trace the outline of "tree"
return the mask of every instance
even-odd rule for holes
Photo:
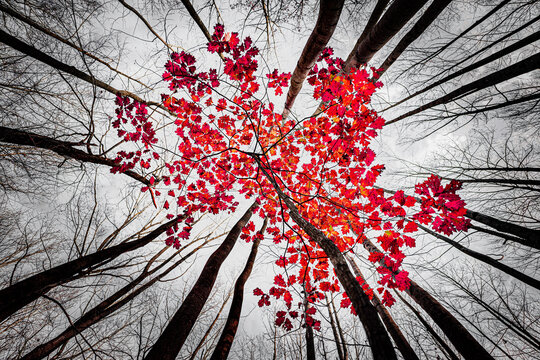
[[[498,142],[500,134],[512,139],[537,135],[538,88],[534,81],[538,60],[535,3],[507,1],[488,5],[435,0],[429,1],[328,2],[237,2],[233,13],[215,2],[171,4],[85,1],[40,7],[37,3],[2,2],[2,91],[0,127],[2,183],[8,211],[17,214],[29,203],[32,214],[58,219],[70,212],[80,223],[72,229],[60,227],[62,235],[42,246],[27,236],[6,243],[3,301],[6,339],[38,318],[35,329],[13,347],[3,346],[12,358],[56,348],[75,356],[106,354],[110,345],[118,358],[132,353],[119,340],[137,334],[137,357],[173,358],[187,354],[182,345],[203,343],[192,330],[205,321],[199,315],[238,236],[261,247],[265,261],[272,255],[276,273],[265,283],[246,285],[245,270],[240,277],[222,339],[239,320],[244,285],[252,292],[244,306],[275,306],[274,329],[269,329],[268,340],[274,344],[273,358],[292,356],[292,348],[313,357],[317,347],[336,349],[341,358],[367,351],[376,359],[396,359],[391,336],[404,357],[429,356],[430,336],[445,356],[488,359],[512,354],[490,337],[485,317],[467,318],[463,308],[474,303],[502,323],[500,337],[508,330],[530,345],[535,333],[496,308],[465,284],[483,277],[478,272],[458,279],[441,276],[439,280],[462,291],[461,308],[446,301],[448,293],[433,291],[432,277],[456,263],[488,264],[514,285],[536,292],[539,286],[534,267],[539,232],[537,198],[538,190],[536,144]],[[237,210],[254,201],[258,209],[249,208],[216,251],[208,256],[205,267],[171,283],[185,288],[186,297],[171,292],[153,308],[154,320],[141,316],[139,330],[131,320],[108,337],[91,329],[144,306],[135,299],[148,287],[161,290],[160,275],[148,278],[169,261],[181,271],[193,263],[170,257],[150,271],[156,238],[166,232],[166,245],[178,248],[195,237],[199,216],[208,212],[212,220],[238,217]],[[293,22],[310,33],[293,69],[272,70],[276,62],[270,52],[259,52],[262,37],[280,59],[286,55],[276,39]],[[412,148],[428,144],[449,150],[429,164],[386,156],[381,149],[406,149],[393,139],[409,139]],[[427,340],[406,344],[413,331],[399,323],[409,312],[387,311],[395,303],[407,305],[421,324]],[[321,318],[327,297],[342,296],[341,307],[355,315],[337,318],[335,308],[326,322]],[[458,140],[453,150],[445,146],[441,129],[472,142],[484,137],[480,152]],[[97,213],[108,202],[130,204],[130,215],[118,221],[118,212],[106,210],[99,223]],[[394,298],[392,289],[409,294],[439,328],[434,327],[400,295]],[[268,272],[264,261],[245,257],[254,274]],[[262,241],[252,233],[263,218],[268,222],[267,237]],[[185,24],[193,20],[196,30],[171,26],[170,11]],[[214,24],[245,16],[244,29]],[[358,335],[347,343],[339,321]],[[219,340],[215,352],[236,354]],[[356,44],[340,43],[353,28]],[[151,233],[146,218],[163,219]],[[92,197],[78,191],[93,182]],[[354,254],[358,268],[352,267],[344,254]],[[333,329],[334,341],[322,336],[326,327]],[[501,120],[491,128],[485,124],[492,115]],[[47,326],[66,331],[60,334],[46,334]],[[145,40],[145,54],[133,50]],[[91,297],[76,289],[95,288]],[[67,255],[53,256],[56,248],[65,249]],[[219,324],[221,309],[211,323]],[[144,66],[127,65],[133,59]]]

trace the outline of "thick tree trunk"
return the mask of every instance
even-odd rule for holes
[[[82,162],[86,162],[114,167],[119,165],[114,160],[98,155],[88,154],[87,152],[74,148],[77,144],[58,140],[26,131],[23,131],[0,126],[0,142],[40,148],[51,151],[65,157],[74,159]],[[131,170],[126,170],[124,174],[148,186],[150,185],[150,181],[143,176]]]
[[[461,87],[439,98],[386,122],[385,126],[396,122],[436,106],[439,105],[443,105],[459,98],[500,83],[540,68],[540,54],[536,54],[514,64]]]
[[[243,302],[245,284],[251,274],[258,251],[258,247],[261,241],[267,226],[268,219],[266,217],[259,233],[261,237],[257,237],[254,241],[245,266],[238,278],[235,284],[233,298],[226,323],[225,324],[220,337],[212,355],[210,360],[222,360],[227,358],[236,334],[240,318]]]
[[[540,290],[540,281],[533,278],[511,267],[501,263],[498,261],[484,254],[479,253],[473,250],[469,249],[465,247],[459,243],[450,239],[427,228],[419,224],[418,223],[418,227],[427,233],[449,244],[465,254],[470,256],[495,268],[535,288]]]
[[[459,360],[459,358],[454,352],[438,334],[413,306],[406,301],[397,291],[396,294],[407,307],[414,313],[417,318],[431,335],[435,341],[440,347],[442,351],[447,353],[451,360]]]
[[[338,23],[343,6],[345,0],[321,0],[317,21],[313,30],[305,45],[302,53],[294,70],[290,80],[290,86],[287,95],[283,113],[283,119],[287,118],[296,98],[300,91],[303,83],[306,78],[308,73],[314,65],[317,59],[330,40]]]
[[[354,47],[354,49],[357,49],[372,29],[380,18],[385,9],[388,4],[389,0],[378,0],[365,26],[363,31],[359,37]],[[349,55],[346,61],[346,64],[349,64],[354,56],[355,51],[353,50]]]
[[[213,328],[217,322],[230,297],[231,293],[230,291],[225,299],[224,299],[220,308],[214,319],[199,342],[197,346],[193,351],[190,356],[190,360],[195,360],[198,352],[206,342]],[[205,351],[203,359],[207,357],[207,353]]]
[[[425,4],[428,0],[395,0],[377,23],[372,28],[363,41],[359,42],[347,60],[345,67],[346,73],[352,68],[356,68],[363,64],[369,62],[374,55],[405,26],[405,25]]]
[[[372,302],[379,314],[388,331],[392,337],[395,343],[405,360],[420,360],[416,354],[405,337],[389,312],[385,306],[380,301],[377,295],[374,292]],[[365,280],[365,279],[353,258],[348,253],[346,256],[356,276]]]
[[[122,254],[139,248],[146,245],[163,233],[173,225],[183,218],[179,217],[162,225],[147,235],[137,240],[120,244],[79,258],[32,276],[6,288],[0,290],[0,321],[2,321],[26,305],[37,299],[52,288],[75,279],[79,277],[90,268],[94,268],[112,260]]]
[[[368,296],[364,292],[351,272],[344,256],[339,250],[337,246],[322,232],[301,216],[297,208],[289,197],[285,195],[274,179],[260,162],[259,167],[269,181],[271,182],[279,197],[286,205],[289,210],[289,214],[296,224],[306,232],[309,237],[319,245],[328,257],[334,268],[336,274],[350,299],[363,326],[373,355],[374,360],[392,360],[397,359],[392,343],[374,307],[371,303]]]
[[[394,49],[379,68],[383,70],[379,74],[381,75],[393,64],[412,42],[416,40],[431,24],[447,6],[452,0],[434,0],[415,24],[400,41]]]
[[[119,301],[125,295],[135,288],[142,280],[155,273],[162,268],[174,258],[181,250],[179,250],[173,255],[154,269],[148,271],[150,265],[157,257],[156,255],[147,265],[143,271],[138,277],[87,312],[63,332],[54,338],[43,344],[37,347],[22,358],[21,360],[35,360],[42,359],[74,337],[116,311],[128,303],[145,290],[168,274],[206,244],[205,242],[183,257],[162,273],[130,294]],[[162,250],[158,255],[163,252]]]
[[[455,347],[466,360],[493,360],[493,358],[476,340],[462,324],[443,306],[425,290],[416,283],[411,280],[411,284],[407,292],[425,311],[435,322],[438,325]],[[370,252],[380,252],[378,248],[367,238],[363,242],[364,247]]]
[[[182,304],[145,358],[145,360],[174,360],[185,342],[211,292],[221,266],[233,248],[242,229],[249,222],[254,210],[258,207],[255,202],[244,214],[233,227],[221,245],[210,256],[205,265],[198,279],[188,295],[187,295]]]

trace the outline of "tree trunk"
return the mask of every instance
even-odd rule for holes
[[[317,21],[313,30],[305,45],[302,53],[293,72],[290,81],[290,86],[287,95],[283,113],[283,119],[287,118],[296,98],[300,91],[303,83],[308,73],[314,65],[317,59],[330,40],[338,23],[343,6],[345,0],[321,0]]]
[[[48,65],[56,69],[69,74],[95,86],[103,89],[113,94],[119,94],[123,96],[127,96],[141,103],[160,107],[168,112],[169,110],[159,103],[153,102],[147,102],[138,96],[131,92],[117,89],[104,82],[73,67],[53,58],[37,49],[12,36],[0,29],[0,41],[16,50]]]
[[[540,54],[535,54],[521,61],[496,72],[474,81],[455,90],[439,98],[395,118],[386,122],[385,126],[396,122],[436,106],[446,104],[461,97],[465,96],[483,89],[522,75],[539,68],[540,60]]]
[[[304,230],[309,237],[319,245],[328,257],[334,268],[336,274],[350,299],[363,326],[373,355],[374,360],[392,360],[397,359],[392,343],[374,307],[371,303],[368,296],[364,292],[351,272],[343,254],[339,251],[338,247],[322,232],[301,216],[298,210],[289,197],[285,195],[274,179],[268,172],[264,166],[259,162],[259,167],[266,177],[272,184],[279,197],[286,205],[289,210],[290,216],[298,226]]]
[[[354,47],[354,49],[357,49],[372,29],[380,18],[385,9],[388,4],[389,0],[378,0],[365,26],[363,31],[359,37]],[[349,64],[354,56],[355,51],[353,50],[349,55],[346,61],[346,64]]]
[[[335,342],[339,360],[345,360],[341,344],[342,342],[339,336],[336,325],[334,321],[334,317],[332,314],[332,310],[330,306],[330,302],[328,301],[328,297],[326,297],[326,304],[328,312],[331,328],[333,333],[334,339]],[[337,317],[337,314],[334,315]]]
[[[52,138],[36,134],[31,132],[18,130],[0,126],[0,142],[40,148],[49,150],[62,156],[80,161],[109,166],[110,167],[118,166],[118,163],[112,159],[107,158],[103,156],[91,154],[73,147],[80,144],[57,140]],[[126,170],[124,174],[148,186],[151,185],[150,181],[143,176],[131,170]]]
[[[505,56],[540,39],[540,32],[536,32],[495,53],[485,58],[463,68],[458,71],[443,78],[410,95],[405,98],[386,108],[383,110],[385,111],[430,90],[447,82],[455,78],[478,68]]]
[[[466,360],[493,360],[493,358],[476,340],[460,322],[445,308],[425,290],[412,280],[410,286],[406,291],[424,310],[435,322],[438,325],[455,347]],[[370,252],[380,252],[376,246],[367,238],[363,242],[364,247]]]
[[[484,254],[479,253],[473,250],[469,249],[465,247],[459,243],[450,239],[427,228],[419,224],[417,224],[418,227],[427,233],[449,244],[464,253],[499,270],[535,288],[540,290],[540,281],[533,278],[511,267],[501,263],[498,261]]]
[[[374,55],[378,51],[402,29],[405,25],[425,4],[428,0],[395,0],[382,17],[373,27],[366,36],[363,41],[359,42],[347,60],[345,67],[346,73],[352,68],[356,68],[363,64],[369,62]]]
[[[343,335],[343,330],[340,323],[339,318],[337,315],[337,311],[332,298],[330,298],[330,303],[332,307],[334,315],[335,315],[335,320],[338,332],[340,338],[343,351],[343,356],[345,360],[349,359],[348,358],[348,349],[344,334]]]
[[[0,290],[0,298],[2,302],[0,305],[0,321],[2,321],[20,309],[38,298],[54,287],[73,280],[83,275],[89,268],[98,266],[110,261],[122,254],[139,248],[146,245],[163,233],[177,222],[182,220],[181,216],[174,219],[162,225],[147,235],[137,240],[120,244],[82,257],[68,262],[32,276],[6,288]]]
[[[306,330],[305,334],[306,342],[306,359],[309,360],[316,360],[315,351],[314,336],[313,332],[313,328],[305,321]],[[305,294],[304,305],[304,314],[307,315],[308,303],[307,299],[308,295],[309,294]]]
[[[405,360],[420,360],[416,354],[405,337],[387,309],[380,301],[377,295],[374,293],[371,301],[375,307],[387,329]],[[353,258],[348,253],[346,256],[356,276],[365,280],[365,279]]]
[[[147,360],[174,360],[185,342],[211,292],[221,266],[233,248],[242,229],[249,222],[254,210],[258,207],[255,202],[233,227],[221,245],[209,257],[198,279],[178,310],[172,318],[167,326],[145,358]]]
[[[536,230],[527,228],[522,226],[499,220],[488,215],[482,214],[468,209],[465,216],[469,218],[489,226],[497,230],[514,235],[527,240],[527,244],[526,245],[540,250],[540,230]]]
[[[181,250],[177,251],[162,263],[150,271],[148,271],[149,267],[155,260],[166,248],[152,258],[139,276],[131,282],[117,291],[109,297],[84,314],[68,328],[56,337],[37,347],[20,360],[37,360],[45,357],[59,347],[65,344],[73,337],[102,320],[128,303],[145,290],[168,274],[210,241],[208,240],[183,257],[160,274],[121,300],[120,299],[139,284],[142,280],[155,273],[162,268],[174,258]]]
[[[130,80],[138,83],[146,88],[151,89],[149,86],[138,80],[120,71],[116,68],[112,66],[107,62],[101,59],[57,34],[50,30],[42,26],[27,16],[1,4],[0,5],[0,11],[4,12],[17,19],[25,23],[55,39],[67,45],[81,53],[100,63],[108,68],[113,71],[125,77]]]
[[[231,292],[229,292],[223,302],[218,312],[214,318],[214,319],[199,342],[197,346],[193,351],[190,357],[190,360],[195,360],[198,352],[204,344],[205,343],[213,328],[217,322],[226,304],[227,304],[231,294]],[[207,352],[205,352],[203,358],[206,359],[206,356]]]
[[[452,0],[434,0],[420,18],[401,40],[379,68],[383,70],[379,74],[381,75],[393,64],[412,42],[416,40],[431,24],[447,6]]]
[[[396,294],[407,307],[414,313],[417,318],[431,335],[435,340],[440,347],[442,351],[447,353],[451,360],[459,360],[459,358],[448,345],[437,333],[431,326],[421,315],[414,307],[410,304],[396,291]]]
[[[228,355],[236,334],[240,318],[243,303],[244,293],[244,287],[246,282],[251,274],[261,240],[267,226],[268,219],[266,217],[259,233],[262,237],[257,237],[253,242],[252,247],[245,266],[238,278],[235,284],[233,298],[226,323],[225,324],[221,335],[210,359],[213,360],[220,360],[227,359]]]

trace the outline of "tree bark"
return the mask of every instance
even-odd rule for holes
[[[315,347],[313,329],[310,325],[305,322],[306,329],[305,333],[306,343],[306,359],[309,360],[314,360],[316,359],[315,352]],[[307,315],[308,303],[307,299],[308,295],[309,294],[305,294],[304,305],[304,314]]]
[[[268,172],[264,166],[259,162],[259,167],[266,177],[271,182],[279,197],[285,204],[289,210],[289,214],[296,224],[306,232],[309,237],[319,245],[328,257],[333,265],[336,275],[343,286],[353,305],[366,333],[367,338],[373,355],[374,360],[392,360],[397,359],[392,343],[374,307],[371,303],[368,296],[364,292],[351,272],[344,256],[339,250],[337,246],[321,231],[301,216],[297,208],[289,197],[285,195],[274,179]]]
[[[451,360],[459,360],[459,358],[443,339],[441,338],[428,322],[423,318],[419,312],[396,291],[395,293],[410,310],[414,313],[417,318],[431,335],[439,345],[442,350],[447,353]]]
[[[443,306],[425,290],[412,280],[410,286],[406,291],[424,310],[435,322],[438,325],[455,347],[466,360],[493,360],[493,358],[476,340],[462,324]],[[370,252],[380,252],[376,246],[367,238],[363,242],[364,247]]]
[[[388,4],[389,0],[378,0],[365,26],[363,31],[359,37],[354,47],[354,49],[357,49],[372,29],[380,18],[385,9]],[[349,64],[354,56],[355,52],[353,51],[349,55],[346,61],[346,64]]]
[[[447,6],[452,0],[434,0],[429,6],[420,18],[401,40],[379,68],[383,70],[378,73],[381,75],[393,64],[412,42],[416,40],[431,24]]]
[[[198,279],[178,310],[172,318],[158,339],[144,359],[147,360],[174,360],[185,342],[211,292],[221,266],[233,248],[242,229],[249,222],[254,210],[258,207],[255,202],[233,227],[221,245],[210,256],[205,265]]]
[[[493,217],[470,210],[467,211],[465,216],[471,219],[479,222],[489,226],[499,231],[511,234],[527,240],[527,245],[536,249],[540,249],[540,230],[536,230],[527,228],[522,226],[499,220]]]
[[[375,307],[387,329],[405,360],[420,360],[416,354],[396,323],[386,307],[381,303],[377,295],[374,293],[371,301]],[[353,258],[348,253],[346,256],[356,276],[365,280],[365,279]]]
[[[417,108],[386,122],[385,126],[394,123],[438,105],[446,104],[459,98],[508,80],[524,74],[539,68],[540,60],[540,54],[535,54],[510,66],[463,86],[439,98]]]
[[[0,126],[0,142],[40,148],[48,150],[62,156],[84,162],[88,162],[107,166],[111,167],[118,166],[118,163],[113,160],[103,156],[91,154],[73,147],[79,144],[57,140],[52,138],[36,134],[31,132],[18,130]],[[143,176],[131,170],[126,170],[124,174],[150,187],[150,181]]]
[[[530,35],[501,50],[496,52],[489,56],[472,64],[467,66],[452,74],[448,75],[441,79],[412,94],[384,109],[385,111],[417,96],[443,84],[455,78],[478,68],[489,63],[494,61],[519,49],[537,41],[540,37],[540,31]]]
[[[540,281],[533,278],[523,273],[518,271],[511,267],[501,263],[498,261],[484,254],[479,253],[473,250],[467,248],[462,245],[461,244],[431,230],[419,224],[417,224],[418,227],[427,233],[449,244],[465,254],[470,256],[495,268],[523,282],[528,285],[540,290]]]
[[[330,40],[338,23],[343,6],[345,0],[321,0],[317,21],[313,30],[305,45],[301,55],[294,70],[290,80],[290,86],[287,95],[283,113],[283,119],[287,118],[296,98],[300,91],[303,83],[306,78],[308,73],[314,65],[317,59]]]
[[[93,76],[85,73],[72,66],[66,64],[48,55],[18,39],[12,36],[0,29],[0,42],[5,44],[20,52],[46,64],[56,69],[71,75],[91,84],[95,86],[103,89],[113,94],[119,94],[123,96],[127,96],[141,103],[145,103],[149,105],[157,106],[168,112],[169,110],[159,103],[155,102],[148,102],[131,92],[117,89],[102,81],[97,79]]]
[[[345,67],[345,72],[347,72],[352,68],[356,68],[363,64],[369,62],[374,55],[403,28],[408,21],[424,6],[427,0],[395,0],[382,17],[373,27],[366,36],[363,41],[359,42],[347,60]]]
[[[226,323],[225,324],[220,337],[211,357],[210,360],[220,360],[227,359],[228,355],[236,334],[240,318],[243,302],[245,284],[251,274],[261,240],[267,226],[268,219],[266,217],[259,233],[261,237],[257,237],[254,241],[245,266],[238,278],[235,284],[233,298]]]
[[[56,349],[63,345],[73,337],[102,320],[128,303],[145,290],[168,274],[206,244],[206,241],[184,257],[172,265],[166,270],[130,294],[119,301],[118,300],[135,288],[140,282],[157,271],[162,268],[174,258],[181,250],[179,250],[173,255],[154,269],[148,271],[149,267],[156,257],[151,260],[143,271],[138,277],[87,312],[63,332],[54,338],[43,344],[37,347],[27,354],[20,360],[36,360],[44,358]]]
[[[137,240],[120,244],[79,258],[32,276],[6,288],[0,290],[0,298],[2,301],[0,305],[0,321],[2,321],[26,305],[37,299],[52,288],[59,285],[73,280],[83,275],[89,268],[98,266],[110,261],[122,254],[139,248],[146,245],[163,233],[177,222],[181,221],[182,217],[178,217],[162,225],[147,235]]]

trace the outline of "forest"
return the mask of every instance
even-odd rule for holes
[[[540,0],[180,0],[0,0],[0,359],[173,359],[406,360],[431,359],[540,359]]]

